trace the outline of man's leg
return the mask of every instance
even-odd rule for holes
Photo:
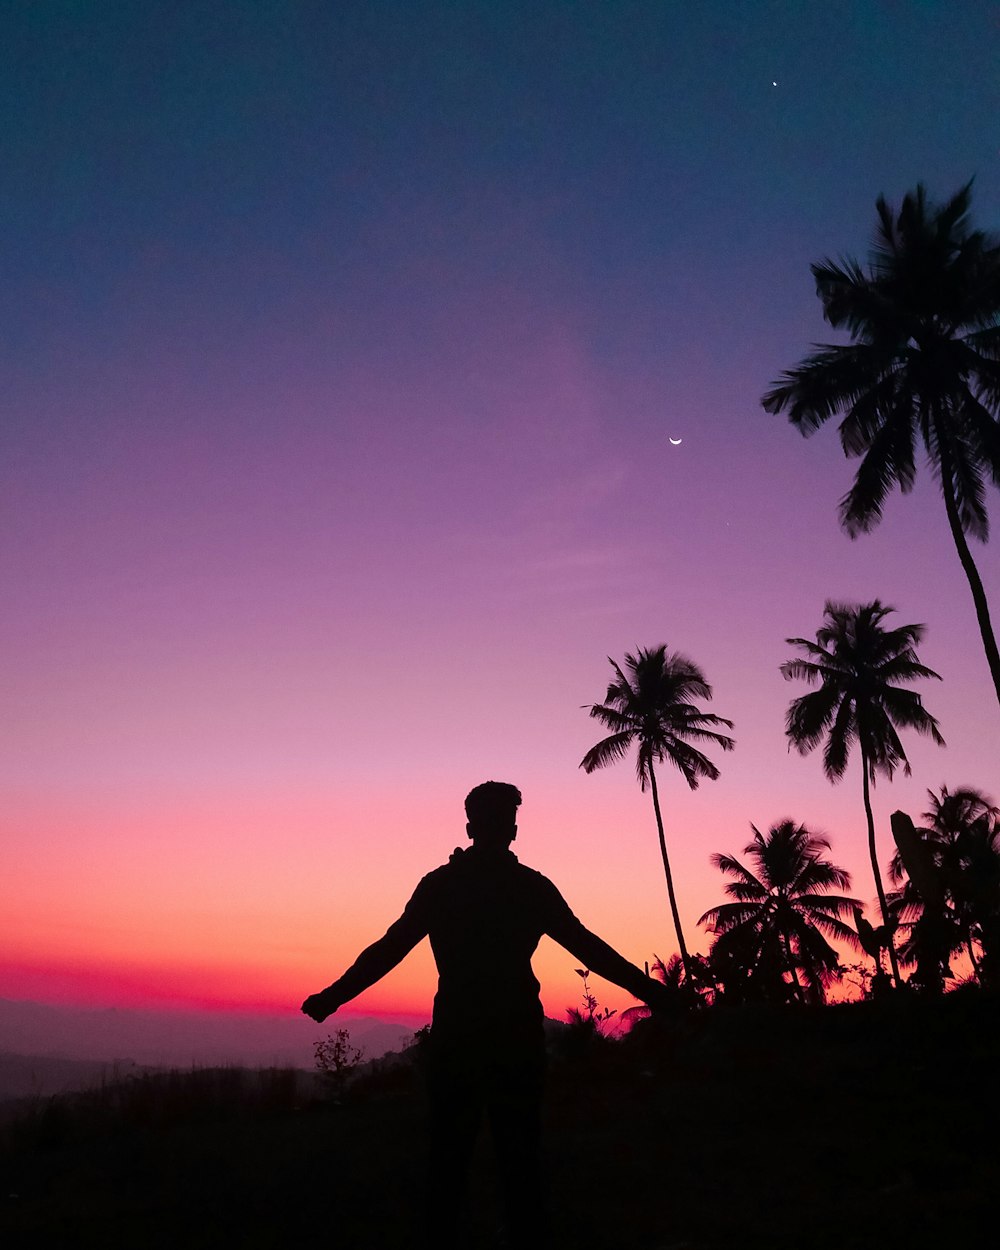
[[[493,1069],[488,1089],[488,1108],[497,1161],[504,1212],[504,1232],[508,1245],[527,1248],[544,1245],[548,1234],[548,1217],[541,1156],[541,1104],[544,1082],[544,1058],[533,1056],[522,1061],[500,1062]]]
[[[468,1187],[470,1162],[482,1115],[483,1099],[481,1076],[473,1065],[458,1056],[441,1053],[429,1055],[427,1075],[430,1135],[427,1178],[426,1243],[437,1250],[450,1250],[463,1245],[468,1233]]]

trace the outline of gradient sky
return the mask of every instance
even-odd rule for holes
[[[2,381],[0,835],[4,849],[0,996],[56,1002],[289,1010],[333,978],[398,914],[417,880],[464,840],[463,795],[490,776],[523,789],[518,855],[553,878],[581,919],[637,963],[675,950],[650,803],[627,764],[587,778],[576,766],[602,731],[581,708],[604,697],[612,656],[663,642],[701,664],[738,742],[719,779],[690,794],[677,772],[660,779],[668,839],[690,946],[708,947],[695,919],[722,898],[711,851],[739,851],[757,826],[789,816],[828,833],[861,898],[873,899],[857,766],[836,788],[784,742],[786,636],[814,634],[826,599],[881,599],[928,628],[920,656],[945,679],[923,690],[949,746],[906,739],[914,773],[874,792],[885,862],[891,810],[923,811],[928,786],[975,784],[995,794],[999,720],[969,595],[932,479],[890,502],[880,529],[852,544],[838,529],[835,505],[853,478],[832,426],[809,440],[759,407],[759,395],[816,340],[828,340],[808,266],[825,255],[866,254],[879,192],[896,201],[920,179],[939,200],[975,174],[975,221],[1000,225],[1000,17],[988,3],[454,2],[66,3],[6,5],[0,65]],[[363,1013],[429,1012],[434,969],[426,944],[353,1007]],[[550,1015],[580,1000],[575,959],[544,939],[535,962]],[[996,552],[976,547],[987,592],[1000,613]],[[628,996],[595,982],[600,1002],[623,1007]]]

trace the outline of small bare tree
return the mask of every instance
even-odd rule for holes
[[[348,1029],[342,1028],[325,1039],[316,1042],[314,1050],[316,1068],[331,1101],[338,1103],[342,1101],[348,1078],[364,1058],[364,1049],[353,1046]]]

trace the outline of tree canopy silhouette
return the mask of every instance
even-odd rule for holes
[[[734,747],[734,739],[717,731],[717,725],[732,728],[732,721],[699,709],[693,701],[712,698],[712,691],[699,667],[681,653],[668,653],[665,645],[625,655],[624,668],[608,657],[615,673],[602,703],[589,706],[589,714],[613,732],[589,750],[579,765],[588,773],[624,758],[635,746],[637,775],[641,790],[651,790],[670,907],[688,988],[694,985],[692,964],[683,935],[665,837],[653,762],[668,762],[679,770],[693,791],[703,778],[717,779],[720,771],[704,753],[691,743],[713,742],[726,752]]]
[[[967,952],[978,980],[983,984],[995,979],[1000,951],[996,945],[1000,932],[1000,810],[984,792],[970,786],[950,790],[942,784],[939,794],[928,790],[929,808],[922,814],[923,826],[915,830],[936,889],[929,892],[913,879],[898,849],[889,864],[890,878],[899,888],[896,900],[908,936],[901,953],[916,962],[925,988],[940,989],[941,977],[951,975],[946,959],[963,949]],[[932,969],[929,975],[922,973],[922,966]]]
[[[985,542],[989,534],[984,483],[1000,484],[1000,241],[969,225],[971,181],[942,206],[930,203],[922,184],[905,196],[898,213],[881,196],[877,201],[877,228],[867,270],[851,257],[811,266],[826,322],[852,336],[850,345],[819,344],[796,368],[786,371],[761,400],[768,413],[784,412],[803,435],[810,435],[835,414],[844,414],[839,429],[844,454],[862,459],[853,485],[840,502],[841,523],[852,538],[877,526],[886,497],[894,486],[908,493],[915,482],[915,454],[919,440],[941,488],[950,530],[971,590],[992,680],[1000,703],[1000,657],[985,593],[966,535]]]
[[[831,848],[828,838],[786,818],[771,826],[765,835],[752,824],[753,838],[742,851],[753,862],[753,871],[731,855],[714,853],[710,861],[731,879],[724,888],[730,900],[706,911],[698,922],[709,925],[716,937],[712,950],[743,969],[745,976],[762,979],[763,997],[792,995],[801,1001],[823,1002],[826,985],[840,976],[839,957],[823,933],[857,946],[857,934],[841,917],[858,905],[858,900],[828,891],[850,889],[850,874],[823,856]]]
[[[939,675],[919,662],[915,648],[924,635],[924,626],[915,623],[887,630],[882,623],[894,609],[876,600],[866,604],[852,605],[826,601],[824,620],[814,639],[788,638],[786,642],[803,650],[808,658],[796,658],[780,665],[785,680],[800,679],[819,688],[792,701],[786,714],[786,736],[801,754],[807,754],[823,742],[823,768],[831,782],[837,782],[845,773],[852,747],[857,744],[861,756],[863,796],[868,828],[869,853],[884,925],[891,923],[879,867],[869,789],[879,772],[890,780],[898,766],[908,775],[911,770],[896,727],[911,728],[944,746],[936,719],[924,709],[920,695],[898,684]],[[894,978],[899,985],[899,972],[894,946],[890,941],[888,949]]]

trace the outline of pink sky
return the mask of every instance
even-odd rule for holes
[[[689,794],[678,773],[660,775],[667,834],[689,945],[707,948],[695,919],[723,896],[709,853],[740,851],[751,831],[788,816],[826,832],[859,897],[872,899],[857,767],[835,788],[784,743],[786,636],[815,634],[826,599],[881,599],[929,630],[920,656],[945,679],[922,690],[949,746],[906,739],[914,774],[874,793],[884,863],[891,810],[923,811],[928,786],[975,784],[995,794],[999,720],[967,589],[930,475],[908,499],[891,498],[879,531],[852,544],[837,528],[835,504],[852,480],[831,427],[808,442],[757,403],[768,383],[825,335],[807,266],[827,253],[864,252],[878,192],[897,198],[922,177],[939,199],[979,170],[974,209],[986,225],[1000,187],[985,92],[994,28],[915,13],[859,24],[790,6],[787,25],[651,8],[634,29],[582,22],[549,47],[499,35],[465,46],[464,26],[405,39],[406,11],[384,29],[295,31],[250,21],[242,73],[222,75],[228,44],[205,53],[177,15],[132,32],[127,14],[54,38],[25,17],[11,94],[20,100],[10,192],[15,220],[2,439],[0,817],[6,896],[0,915],[0,996],[76,1002],[295,1010],[397,917],[418,879],[464,840],[463,795],[485,778],[513,781],[525,794],[516,853],[553,879],[582,920],[636,963],[675,951],[650,803],[627,764],[588,778],[576,766],[601,732],[581,708],[604,697],[612,656],[663,642],[701,665],[738,740],[717,781]],[[429,1013],[434,976],[427,944],[352,1006],[364,1013]],[[580,1000],[574,958],[544,940],[535,960],[549,1014]],[[835,46],[851,73],[811,80],[812,48]],[[989,597],[1000,612],[1000,577],[993,548],[975,548]],[[169,71],[147,83],[136,55],[161,41]],[[628,996],[595,983],[600,1002],[622,1008]],[[964,74],[942,81],[941,56]]]
[[[214,429],[149,440],[129,433],[129,400],[121,397],[117,437],[53,465],[53,450],[21,467],[17,516],[48,492],[59,508],[37,510],[14,546],[15,612],[5,640],[7,683],[5,846],[16,890],[1,919],[8,974],[23,996],[138,1003],[293,1004],[332,978],[398,914],[417,880],[464,840],[463,794],[486,777],[513,780],[526,796],[515,851],[554,879],[583,920],[637,962],[674,951],[649,797],[639,794],[630,764],[587,778],[576,765],[601,731],[580,706],[603,697],[611,655],[662,641],[695,657],[716,689],[712,709],[736,722],[737,751],[719,759],[723,778],[690,794],[677,773],[662,772],[663,805],[684,920],[696,948],[695,919],[722,896],[709,853],[739,850],[751,832],[788,814],[827,831],[861,898],[871,897],[857,770],[834,788],[823,779],[819,760],[786,752],[783,711],[798,690],[780,678],[785,636],[815,631],[825,597],[882,598],[929,626],[922,657],[946,679],[924,691],[950,746],[908,740],[915,777],[875,789],[885,859],[888,813],[897,805],[919,813],[928,786],[989,783],[997,731],[974,621],[933,490],[895,501],[878,533],[853,545],[837,531],[831,502],[847,476],[832,447],[763,418],[748,397],[741,439],[724,439],[692,389],[672,425],[682,446],[577,415],[597,389],[586,360],[559,338],[536,353],[567,398],[539,401],[558,435],[533,435],[528,413],[497,398],[494,428],[461,442],[464,414],[413,394],[414,415],[449,452],[429,451],[394,409],[357,421],[348,472],[332,435],[311,429],[307,399],[222,415]],[[433,991],[433,964],[425,948],[355,1004],[361,1011],[426,1011]],[[580,997],[573,957],[544,941],[536,960],[552,1015]],[[628,997],[602,984],[600,1000],[621,1007]],[[989,591],[1000,586],[984,560]]]

